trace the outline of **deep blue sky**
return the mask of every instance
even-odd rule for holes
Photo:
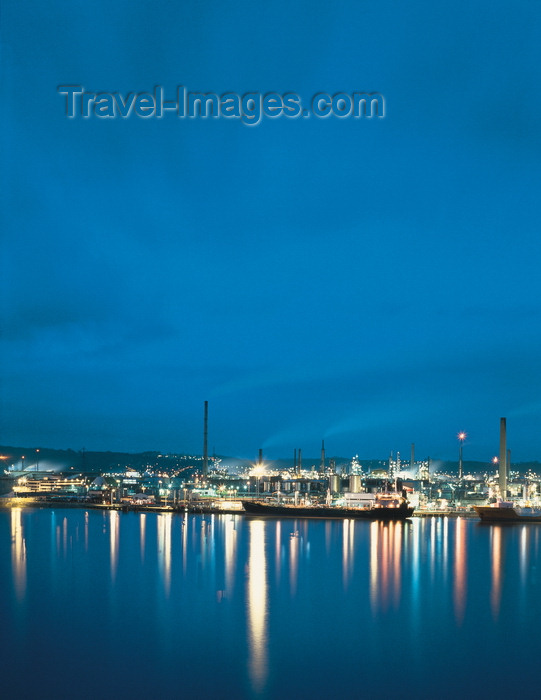
[[[2,13],[2,420],[0,443],[95,449],[202,452],[203,401],[210,401],[210,445],[223,454],[250,457],[262,446],[269,457],[288,456],[295,447],[315,456],[324,437],[329,454],[384,458],[394,449],[406,454],[414,441],[419,456],[456,458],[458,430],[466,430],[465,458],[488,460],[498,451],[499,417],[507,415],[509,444],[515,460],[541,458],[541,263],[540,210],[541,9],[537,2],[402,1],[334,2],[133,2],[4,1]],[[143,92],[160,83],[172,97],[178,84],[193,91],[298,93],[307,101],[317,92],[379,91],[387,99],[385,119],[267,119],[253,128],[234,120],[68,119],[57,86],[71,83],[99,92]]]

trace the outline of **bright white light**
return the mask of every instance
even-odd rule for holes
[[[258,463],[256,466],[255,464],[249,473],[249,476],[262,476],[266,474],[266,466],[263,464],[260,465]]]

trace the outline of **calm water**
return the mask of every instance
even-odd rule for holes
[[[8,698],[183,698],[331,698],[343,696],[363,698],[481,698],[539,697],[541,685],[541,525],[489,526],[466,520],[423,519],[387,524],[348,521],[270,520],[239,516],[190,516],[51,509],[0,510],[1,656],[1,687]]]

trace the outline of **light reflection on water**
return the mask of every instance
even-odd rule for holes
[[[299,559],[299,552],[301,536],[298,530],[291,532],[289,538],[289,569],[290,589],[291,597],[294,598],[297,591],[297,583]]]
[[[13,508],[11,511],[11,559],[14,589],[19,600],[24,598],[26,590],[26,544],[23,533],[22,516],[21,508]]]
[[[355,521],[351,520],[342,520],[342,554],[343,582],[344,588],[347,589],[353,570],[354,537]]]
[[[379,610],[387,611],[390,607],[395,608],[399,606],[401,587],[401,558],[403,542],[403,523],[392,523],[372,522],[370,526],[370,595],[372,611],[375,615]]]
[[[466,522],[460,518],[456,522],[454,579],[453,594],[455,617],[456,621],[459,626],[463,623],[466,603],[467,573],[466,554],[467,540],[466,542],[467,532]]]
[[[158,521],[158,533],[157,544],[159,560],[159,567],[165,595],[169,597],[171,582],[171,530],[173,517],[172,513],[161,513],[157,515]]]
[[[119,549],[120,523],[120,515],[118,511],[113,510],[108,512],[109,519],[110,547],[110,558],[111,578],[114,583],[116,576],[118,563]]]
[[[430,518],[398,523],[258,519],[239,516],[204,516],[15,508],[0,515],[0,580],[7,608],[3,614],[4,634],[22,639],[17,655],[3,649],[5,661],[23,673],[25,656],[37,650],[37,670],[46,675],[54,665],[58,645],[66,644],[66,654],[79,649],[87,664],[100,662],[108,683],[94,689],[103,697],[114,697],[130,680],[117,669],[130,665],[144,638],[144,655],[149,677],[130,686],[131,697],[146,697],[158,672],[167,696],[182,678],[182,687],[200,697],[283,698],[284,673],[288,684],[287,696],[309,698],[356,692],[358,681],[353,669],[363,673],[363,687],[376,698],[400,691],[400,683],[387,674],[385,695],[378,688],[377,677],[387,672],[389,648],[393,647],[414,680],[415,698],[446,697],[465,692],[464,682],[502,653],[526,664],[520,680],[526,690],[541,648],[536,624],[541,617],[541,525],[487,526],[470,520]],[[492,698],[502,697],[513,688],[484,677]],[[104,647],[116,660],[108,666],[102,660]],[[461,662],[461,674],[451,673],[452,660]],[[78,625],[84,610],[92,610],[81,629]],[[56,644],[36,643],[46,636]]]
[[[265,684],[267,673],[267,624],[268,604],[267,571],[265,537],[265,523],[260,520],[252,520],[248,522],[249,534],[249,555],[247,571],[247,609],[249,640],[248,644],[249,662],[249,673],[253,689],[256,693],[260,693]]]
[[[491,603],[492,613],[496,620],[499,615],[501,598],[502,572],[502,535],[501,526],[492,527],[491,534],[491,549],[492,571]]]
[[[142,513],[140,516],[140,541],[141,563],[144,563],[145,553],[146,528],[146,513]]]
[[[225,523],[225,589],[224,594],[226,597],[230,597],[234,594],[235,572],[235,568],[237,552],[237,533],[235,520],[232,518],[228,518]]]

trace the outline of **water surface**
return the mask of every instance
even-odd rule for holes
[[[504,698],[539,693],[541,594],[541,525],[486,526],[471,520],[415,519],[401,524],[339,520],[265,519],[256,517],[118,513],[114,511],[15,508],[0,511],[1,657],[2,683],[10,698],[181,698],[384,698]]]

